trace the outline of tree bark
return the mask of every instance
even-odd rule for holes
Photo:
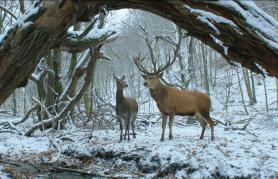
[[[30,75],[32,73],[40,59],[51,49],[56,48],[61,46],[61,42],[66,38],[68,28],[75,23],[82,21],[89,21],[91,17],[99,13],[99,10],[104,4],[108,10],[127,8],[133,8],[146,10],[171,20],[184,29],[192,36],[200,40],[218,52],[230,62],[237,62],[257,73],[262,73],[258,65],[262,67],[271,75],[278,77],[278,38],[272,34],[278,34],[278,23],[255,6],[249,1],[230,0],[228,4],[226,0],[210,1],[182,0],[169,1],[161,0],[116,0],[112,1],[98,0],[93,1],[85,0],[81,1],[71,0],[63,0],[61,1],[41,1],[41,3],[37,3],[37,7],[24,16],[9,30],[3,35],[0,44],[0,105],[18,87],[25,86]],[[273,33],[269,34],[265,29],[271,29]],[[248,16],[253,21],[247,21],[246,18]],[[263,24],[262,28],[255,25],[257,24]]]

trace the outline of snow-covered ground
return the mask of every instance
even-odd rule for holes
[[[277,112],[273,112],[266,116],[258,113],[252,117],[254,118],[245,130],[230,130],[219,123],[215,128],[215,141],[209,141],[210,133],[209,127],[206,131],[204,140],[199,140],[200,128],[196,125],[186,125],[184,118],[178,118],[174,126],[174,140],[168,140],[168,130],[166,130],[166,140],[163,142],[159,141],[161,133],[160,121],[149,126],[145,129],[137,129],[137,138],[130,141],[119,142],[119,131],[115,130],[98,130],[93,132],[93,136],[90,140],[88,137],[91,132],[87,129],[73,128],[54,134],[59,139],[54,141],[56,142],[59,150],[54,149],[46,136],[38,135],[34,137],[26,137],[16,134],[4,133],[0,133],[0,155],[2,160],[9,159],[33,162],[46,162],[53,161],[61,153],[59,160],[55,162],[58,164],[64,161],[68,166],[77,165],[80,169],[98,173],[104,176],[122,176],[129,177],[142,176],[146,177],[163,176],[171,176],[191,178],[207,178],[223,176],[236,177],[242,177],[265,178],[278,177],[278,128]],[[243,115],[233,115],[238,122],[247,117]],[[234,128],[241,128],[244,124],[233,125]],[[156,122],[157,116],[152,121]],[[51,133],[47,136],[51,139]]]
[[[269,112],[266,112],[264,90],[261,77],[256,77],[256,89],[257,103],[251,107],[248,103],[248,96],[244,92],[244,96],[249,114],[245,113],[241,100],[236,75],[232,73],[231,90],[227,111],[223,108],[226,95],[225,70],[224,68],[223,75],[218,78],[216,88],[211,88],[212,108],[211,117],[228,125],[218,123],[215,127],[215,141],[210,141],[210,129],[207,128],[204,140],[199,140],[201,129],[198,124],[190,125],[186,123],[186,118],[176,116],[173,130],[174,140],[168,140],[168,127],[166,131],[166,141],[160,142],[161,129],[159,116],[155,115],[148,119],[144,119],[144,115],[148,114],[149,104],[140,105],[141,114],[137,121],[137,126],[141,126],[136,130],[137,138],[130,141],[119,142],[119,130],[93,130],[93,137],[89,139],[91,129],[87,128],[68,126],[67,130],[62,130],[52,134],[50,131],[36,131],[32,137],[27,137],[14,133],[0,132],[0,160],[10,159],[15,161],[19,160],[34,163],[52,163],[58,166],[77,169],[106,177],[114,176],[129,177],[166,177],[189,178],[218,178],[225,177],[234,178],[238,177],[249,178],[278,178],[278,112],[276,108],[276,92],[275,79],[266,78],[266,83],[268,95]],[[26,131],[33,123],[29,118],[26,122],[17,126],[19,131]],[[9,116],[0,116],[0,122],[18,120],[18,118],[13,119]],[[244,83],[242,79],[241,88],[245,89]],[[147,120],[151,123],[143,127]],[[144,88],[145,94],[148,95],[148,91]],[[52,147],[53,142],[57,148]],[[152,110],[157,108],[153,105]]]

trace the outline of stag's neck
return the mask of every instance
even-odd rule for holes
[[[124,100],[123,89],[117,89],[116,94],[116,103],[119,104],[123,102]]]
[[[167,93],[166,86],[161,83],[155,88],[154,89],[150,89],[150,92],[153,99],[157,102],[162,102],[163,100],[167,95]]]

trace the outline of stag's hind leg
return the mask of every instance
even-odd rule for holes
[[[167,115],[162,114],[162,128],[161,141],[164,141],[164,135],[167,122]]]
[[[211,139],[213,142],[214,138],[214,122],[210,117],[206,117],[205,119],[208,124],[209,124],[211,131]]]
[[[197,113],[194,115],[200,124],[202,128],[202,132],[201,133],[200,139],[203,139],[205,131],[207,124],[206,120],[205,119],[200,113]]]

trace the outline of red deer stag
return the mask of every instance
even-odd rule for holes
[[[172,60],[168,59],[166,65],[160,66],[157,70],[155,67],[154,72],[150,72],[145,68],[143,67],[142,62],[139,55],[138,57],[134,57],[135,64],[142,73],[144,80],[144,86],[148,87],[150,91],[151,96],[156,102],[157,106],[160,111],[162,115],[162,130],[161,141],[165,140],[164,139],[164,135],[167,121],[167,117],[169,116],[169,129],[170,127],[169,139],[172,139],[173,137],[172,129],[174,117],[175,115],[186,116],[194,116],[202,126],[202,130],[201,134],[200,139],[203,139],[207,123],[210,125],[211,131],[211,140],[214,140],[214,123],[209,114],[210,113],[211,103],[210,98],[207,94],[196,91],[181,90],[174,87],[163,84],[160,80],[163,74],[163,71],[174,63],[175,59]]]
[[[136,100],[132,98],[128,98],[123,95],[123,90],[128,87],[127,83],[125,81],[125,76],[121,76],[123,77],[120,79],[119,79],[114,75],[113,75],[117,85],[116,98],[116,114],[120,124],[120,131],[121,129],[120,137],[120,141],[122,141],[123,125],[123,121],[125,125],[125,129],[124,140],[126,139],[126,135],[128,135],[128,142],[130,139],[130,135],[129,131],[130,125],[131,124],[133,135],[134,138],[136,138],[134,128],[136,118],[138,111],[138,106]]]

